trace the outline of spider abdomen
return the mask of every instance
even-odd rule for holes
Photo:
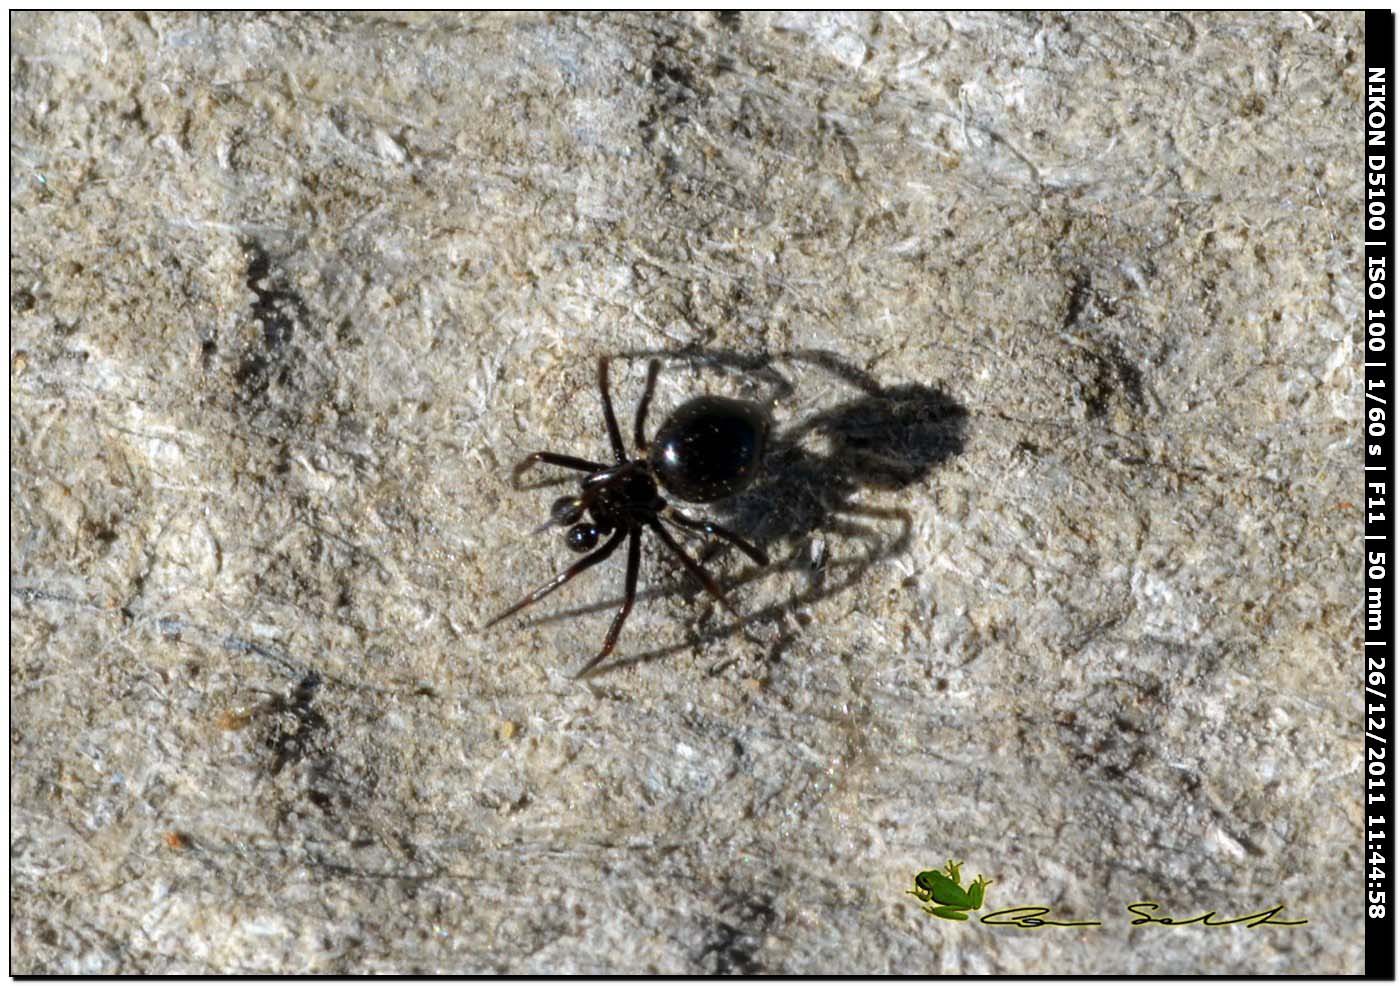
[[[648,464],[658,483],[669,493],[683,501],[701,503],[722,499],[739,492],[750,484],[757,472],[762,456],[768,429],[768,418],[758,405],[746,401],[714,396],[704,396],[689,401],[675,410],[656,433],[647,450]]]

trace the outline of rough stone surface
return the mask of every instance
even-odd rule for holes
[[[11,939],[13,972],[462,972],[1355,973],[1361,970],[1358,507],[1361,14],[1095,15],[253,16],[18,14],[11,19]],[[717,515],[771,549],[767,572],[727,548],[708,558],[744,619],[718,609],[652,537],[643,555],[643,595],[604,674],[570,679],[597,649],[622,589],[617,559],[489,632],[479,624],[573,559],[555,534],[530,535],[559,489],[511,490],[510,464],[538,447],[606,458],[593,363],[607,352],[625,433],[652,353],[665,356],[651,420],[704,391],[769,401],[777,431],[763,481]],[[1032,931],[935,920],[905,890],[951,856],[993,880],[983,911],[1033,902],[1104,927]],[[1124,906],[1141,899],[1179,917],[1285,906],[1300,927],[1132,929]]]

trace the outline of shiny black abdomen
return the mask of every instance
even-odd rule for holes
[[[668,492],[680,500],[697,503],[713,501],[738,493],[750,483],[756,474],[761,460],[768,428],[768,418],[757,404],[728,398],[708,396],[694,399],[682,405],[665,421],[648,446],[647,459],[657,482]]]

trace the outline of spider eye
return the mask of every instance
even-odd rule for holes
[[[566,541],[569,548],[574,551],[580,553],[591,550],[597,544],[600,534],[599,528],[591,524],[581,523],[570,528],[566,535]]]
[[[565,496],[555,500],[550,509],[551,523],[561,526],[567,526],[575,523],[581,518],[583,510],[581,501],[574,497]]]

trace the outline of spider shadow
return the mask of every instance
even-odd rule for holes
[[[770,621],[780,629],[777,638],[766,643],[768,661],[776,661],[794,640],[801,625],[783,618],[788,613],[851,589],[874,565],[906,552],[912,536],[910,515],[903,509],[861,506],[853,501],[864,491],[896,491],[917,485],[964,448],[967,410],[939,388],[922,384],[881,385],[874,377],[827,351],[807,349],[766,356],[711,350],[625,352],[617,358],[659,358],[683,365],[740,372],[771,387],[770,401],[793,394],[795,388],[774,366],[787,363],[828,373],[853,391],[853,396],[771,435],[763,472],[751,488],[714,506],[714,513],[741,535],[769,549],[774,561],[766,567],[749,566],[729,582],[732,589],[783,571],[796,574],[804,586],[785,599],[691,634],[686,640],[604,662],[583,677],[647,662],[742,632],[751,625]],[[540,624],[617,607],[616,599],[553,613],[531,622]],[[862,541],[867,549],[857,557],[830,558],[829,542]],[[677,588],[646,589],[638,599],[674,595]],[[696,580],[684,575],[684,594],[700,593]],[[712,541],[702,562],[728,547]],[[710,670],[715,675],[738,659],[729,658]]]

